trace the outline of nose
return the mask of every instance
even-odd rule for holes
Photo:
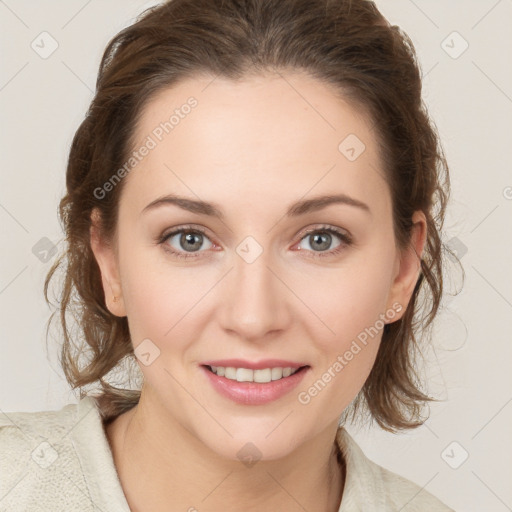
[[[239,337],[253,342],[266,339],[270,333],[286,329],[289,324],[291,317],[289,307],[290,292],[279,275],[279,271],[264,251],[255,261],[249,263],[237,254],[234,255],[234,268],[226,277],[222,286],[222,297],[220,298],[221,310],[220,316],[223,329]]]

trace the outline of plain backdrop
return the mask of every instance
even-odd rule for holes
[[[512,96],[512,0],[380,0],[376,3],[391,23],[399,25],[409,34],[418,52],[424,78],[424,98],[441,136],[451,169],[452,195],[447,218],[445,242],[459,254],[467,276],[462,293],[447,299],[435,327],[433,348],[426,355],[426,373],[431,393],[442,400],[432,405],[430,417],[423,427],[396,436],[373,427],[361,430],[348,428],[370,458],[424,487],[458,511],[512,511],[512,376],[512,270],[512,174],[511,170]],[[1,229],[0,316],[0,411],[35,411],[58,408],[77,400],[64,380],[54,354],[45,350],[45,330],[50,311],[43,298],[43,280],[57,252],[63,248],[62,234],[57,217],[57,204],[64,192],[65,165],[70,142],[92,98],[100,55],[112,36],[131,22],[144,8],[157,3],[138,0],[48,0],[41,2],[25,0],[0,0],[1,69],[0,74],[1,139],[0,223]]]

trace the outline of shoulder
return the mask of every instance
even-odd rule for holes
[[[88,489],[83,474],[80,459],[75,448],[76,433],[80,430],[76,427],[84,420],[85,416],[94,417],[94,400],[87,397],[78,404],[69,404],[57,411],[27,412],[0,412],[0,475],[0,511],[34,510],[59,510],[64,500],[69,506],[69,510],[95,510],[88,497]],[[97,433],[97,424],[89,434]]]
[[[375,465],[380,474],[386,491],[387,500],[398,510],[403,510],[403,512],[424,512],[428,511],[449,512],[454,512],[452,508],[443,503],[436,497],[415,483],[376,464]]]
[[[344,491],[341,506],[338,512],[347,512],[355,510],[357,506],[365,505],[364,511],[375,511],[428,512],[455,512],[433,495],[417,484],[393,472],[388,470],[368,459],[355,441],[344,428],[340,428],[337,433],[337,441],[344,455],[347,467],[347,472]]]

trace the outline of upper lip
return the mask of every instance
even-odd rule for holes
[[[307,366],[306,364],[280,359],[266,359],[255,362],[253,362],[241,359],[224,359],[220,360],[212,360],[203,362],[202,365],[211,366],[230,367],[251,369],[255,370],[260,369],[281,367],[284,368],[290,367],[291,368],[299,368],[303,366]]]

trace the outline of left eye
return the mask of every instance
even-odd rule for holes
[[[305,248],[313,252],[325,252],[329,253],[334,252],[344,243],[348,244],[350,241],[345,234],[331,228],[324,228],[308,232],[302,239],[300,243],[307,242],[307,246]],[[331,247],[333,240],[333,236],[339,240],[337,245],[335,247]]]

